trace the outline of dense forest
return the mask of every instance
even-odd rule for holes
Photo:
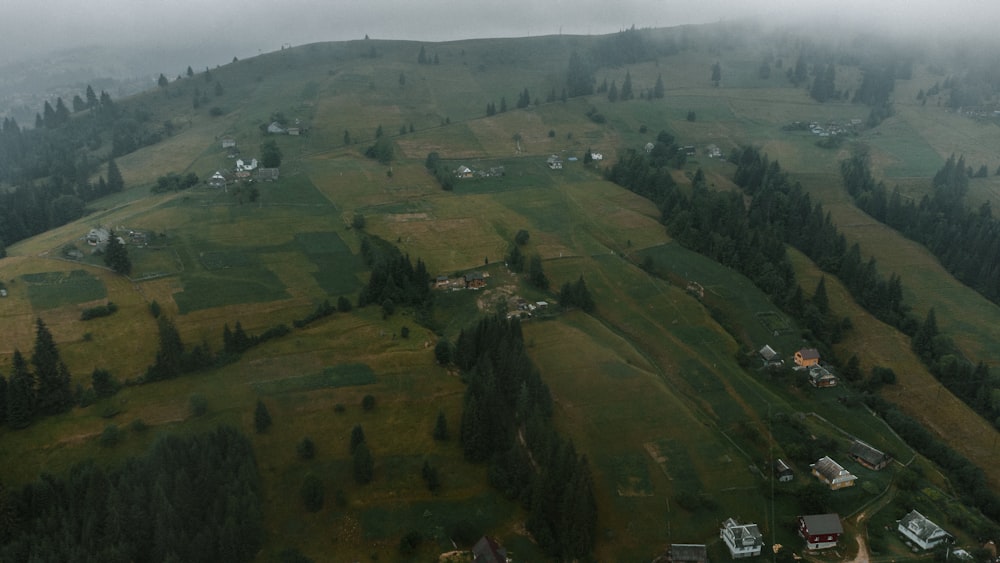
[[[548,388],[528,356],[519,321],[494,316],[483,319],[475,326],[461,332],[457,340],[454,357],[468,384],[464,398],[460,434],[461,443],[466,460],[479,463],[488,462],[490,483],[508,498],[517,500],[531,512],[525,525],[540,546],[549,554],[563,560],[584,558],[592,552],[596,538],[597,514],[592,477],[586,456],[577,455],[572,443],[560,438],[552,424],[552,399]]]
[[[236,562],[252,560],[261,545],[262,523],[259,477],[251,443],[235,429],[223,427],[206,434],[186,436],[162,436],[144,457],[131,459],[114,468],[106,468],[89,461],[75,467],[65,476],[46,475],[18,490],[0,491],[0,559],[7,561],[64,561],[105,563],[150,562]]]

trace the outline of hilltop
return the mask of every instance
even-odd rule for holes
[[[673,146],[660,181],[681,194],[740,191],[730,155],[751,144],[776,161],[829,215],[849,243],[857,242],[883,275],[901,275],[906,299],[920,321],[934,307],[940,329],[968,359],[996,366],[1000,308],[952,277],[927,250],[861,212],[842,185],[839,163],[864,143],[875,175],[918,201],[952,152],[993,170],[999,130],[991,115],[952,110],[944,93],[928,96],[929,89],[957,71],[939,60],[911,60],[910,78],[894,78],[893,113],[871,121],[880,104],[854,103],[844,92],[862,89],[864,62],[817,42],[810,50],[778,33],[720,24],[595,36],[557,36],[430,43],[372,40],[304,45],[233,62],[211,70],[165,72],[162,86],[117,102],[159,133],[159,141],[115,157],[126,189],[88,202],[85,217],[8,246],[0,270],[8,296],[0,299],[0,374],[11,375],[14,350],[32,350],[36,316],[50,328],[75,385],[89,389],[92,369],[104,368],[126,386],[118,393],[18,430],[0,429],[0,456],[17,460],[4,477],[9,488],[92,457],[106,467],[146,450],[159,434],[185,435],[226,423],[250,434],[261,478],[263,545],[256,561],[272,561],[288,547],[318,561],[381,556],[393,560],[411,531],[423,538],[412,557],[422,561],[489,532],[522,560],[539,560],[544,554],[525,530],[526,503],[490,486],[490,470],[464,459],[459,437],[470,374],[437,361],[435,350],[484,317],[536,306],[520,325],[525,349],[551,392],[553,425],[589,461],[598,515],[596,560],[651,560],[672,543],[707,543],[713,558],[726,556],[717,528],[730,516],[759,524],[767,539],[801,553],[793,518],[804,511],[839,512],[850,535],[867,531],[871,549],[905,558],[907,546],[880,530],[916,506],[968,545],[996,530],[959,488],[865,405],[872,395],[889,401],[979,468],[994,488],[1000,481],[993,459],[996,428],[935,380],[904,333],[864,310],[826,267],[789,248],[791,268],[809,300],[823,278],[831,318],[847,319],[841,340],[820,345],[840,375],[855,355],[861,378],[830,388],[810,387],[803,372],[763,370],[755,352],[768,344],[790,363],[795,350],[817,346],[816,334],[742,274],[694,252],[667,234],[660,204],[605,179],[614,162]],[[453,286],[434,288],[433,309],[380,301],[358,307],[373,267],[362,249],[376,237]],[[173,379],[139,384],[162,344],[151,304],[173,323],[186,346],[229,352],[226,330],[239,328],[254,336],[284,324],[288,332],[241,351],[234,360]],[[133,265],[128,278],[110,271],[84,238],[99,227],[135,234],[125,242]],[[827,454],[861,477],[854,488],[830,492],[814,485],[808,466]],[[374,461],[374,480],[365,486],[354,483],[349,437],[362,424]],[[854,437],[892,454],[899,463],[876,473],[846,457]],[[825,102],[812,98],[814,79],[794,85],[796,60],[805,57],[808,77],[836,68]],[[582,278],[594,299],[593,313],[561,303],[560,288]],[[509,265],[513,248],[544,269],[548,289]],[[971,180],[967,198],[976,205],[995,199],[996,175]],[[299,489],[317,476],[327,497],[316,512],[305,510]],[[771,486],[770,462],[780,456],[796,468],[796,482]],[[440,472],[441,490],[429,491],[420,470],[427,462]],[[111,302],[118,308],[108,316],[82,322],[81,312]],[[274,424],[255,433],[255,405],[264,403]],[[871,386],[872,367],[892,368],[895,382]],[[236,173],[236,160],[259,160],[248,184]],[[115,446],[100,445],[109,424],[124,430]],[[451,440],[434,439],[438,414],[444,416]],[[316,455],[301,460],[295,448],[309,437]],[[111,132],[90,155],[107,159]],[[257,176],[259,168],[278,168],[277,178]],[[466,274],[486,287],[464,290]],[[228,179],[223,186],[208,183],[216,171]],[[275,147],[279,166],[262,164]],[[177,190],[192,173],[197,182]]]

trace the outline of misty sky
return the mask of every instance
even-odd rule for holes
[[[359,39],[366,34],[379,39],[413,39],[435,41],[481,37],[610,33],[630,26],[657,27],[759,17],[766,20],[795,18],[821,29],[831,20],[848,21],[856,18],[899,29],[922,29],[941,24],[991,26],[1000,25],[1000,2],[993,0],[477,0],[101,0],[95,1],[73,0],[5,0],[0,18],[0,60],[11,61],[25,54],[86,45],[127,45],[139,43],[149,46],[227,46],[225,57],[244,57],[278,49],[283,44],[298,45],[317,41]]]

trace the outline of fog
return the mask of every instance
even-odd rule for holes
[[[19,0],[6,0],[0,24],[0,62],[11,62],[29,55],[93,45],[167,49],[182,47],[202,50],[219,58],[200,64],[218,64],[234,56],[245,57],[291,45],[320,41],[372,38],[437,41],[485,37],[511,37],[556,34],[603,34],[629,27],[661,27],[757,17],[765,21],[796,21],[819,31],[834,23],[857,25],[862,23],[896,33],[928,33],[934,30],[988,30],[1000,23],[1000,3],[992,0],[845,0],[821,2],[816,0],[601,0],[426,0],[422,2],[405,0],[120,0],[85,2],[78,0],[52,0],[42,3]]]

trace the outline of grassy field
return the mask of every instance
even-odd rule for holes
[[[864,119],[868,108],[844,102],[816,104],[776,72],[767,81],[755,75],[763,53],[722,33],[719,52],[686,51],[594,74],[622,84],[626,69],[640,92],[664,78],[665,98],[613,103],[599,95],[513,109],[518,93],[527,87],[535,100],[560,89],[569,53],[587,48],[595,38],[569,36],[429,44],[440,65],[417,65],[417,43],[370,40],[287,49],[212,70],[226,92],[212,101],[225,111],[214,118],[189,103],[199,77],[170,84],[184,95],[151,92],[137,98],[154,119],[176,122],[178,131],[158,145],[118,159],[129,190],[92,204],[94,212],[84,219],[12,246],[0,272],[11,294],[0,302],[0,373],[9,373],[13,350],[30,351],[36,316],[50,326],[76,383],[86,388],[93,368],[106,367],[119,379],[136,379],[156,355],[156,325],[148,306],[154,300],[173,318],[186,343],[221,348],[222,325],[238,322],[252,334],[306,316],[323,300],[354,299],[368,275],[358,253],[365,232],[387,239],[435,275],[480,270],[490,275],[486,290],[436,292],[435,333],[417,324],[411,310],[384,317],[374,307],[336,314],[249,351],[239,362],[165,383],[126,387],[119,395],[16,432],[0,428],[0,457],[18,460],[4,476],[13,486],[90,457],[110,465],[144,449],[161,432],[195,432],[225,422],[253,434],[253,407],[261,399],[275,420],[272,429],[253,438],[264,484],[266,539],[259,561],[271,561],[287,546],[319,560],[396,559],[399,537],[415,529],[428,539],[412,560],[431,560],[450,546],[447,531],[459,523],[496,535],[525,562],[545,558],[523,530],[525,512],[487,486],[486,467],[467,464],[457,443],[464,386],[458,374],[435,364],[432,349],[511,296],[554,302],[559,286],[583,276],[598,305],[594,315],[574,311],[524,323],[525,341],[555,399],[555,424],[591,462],[600,516],[597,560],[648,561],[671,543],[708,543],[714,559],[728,556],[717,539],[719,523],[730,515],[759,523],[766,538],[799,549],[791,528],[809,468],[797,465],[798,480],[771,493],[767,464],[796,445],[779,422],[797,416],[813,436],[832,439],[840,456],[853,436],[926,466],[845,388],[819,390],[737,364],[737,354],[769,344],[786,357],[807,344],[798,327],[744,277],[685,249],[667,237],[654,204],[601,179],[600,170],[567,159],[589,149],[604,153],[603,167],[666,130],[698,149],[679,179],[702,167],[716,189],[731,189],[732,164],[702,156],[709,142],[729,151],[745,143],[761,146],[821,201],[849,239],[877,257],[882,272],[902,272],[907,299],[919,314],[934,306],[941,326],[969,356],[995,363],[1000,311],[948,276],[926,252],[857,211],[839,185],[838,162],[855,141],[871,145],[879,174],[902,181],[914,196],[950,151],[990,146],[996,132],[935,107],[903,103],[896,117],[834,151],[818,148],[812,134],[781,130],[788,122]],[[854,325],[836,351],[844,358],[857,353],[863,368],[891,364],[900,380],[882,393],[1000,481],[989,437],[996,431],[938,385],[911,353],[906,339],[856,307],[839,284],[827,275],[831,308]],[[278,112],[308,128],[302,137],[275,137],[285,157],[278,182],[259,183],[257,201],[201,185],[178,194],[150,195],[148,189],[162,173],[194,171],[203,177],[230,165],[218,139],[236,138],[243,158],[257,156],[264,125]],[[93,258],[78,262],[59,259],[60,251],[100,223],[153,232],[150,247],[129,249],[136,269],[132,280],[116,276]],[[531,288],[502,264],[515,232],[530,231],[524,253],[541,256],[552,290]],[[877,475],[847,462],[863,484],[832,496],[831,508],[848,515],[888,486],[898,467]],[[449,167],[505,168],[502,177],[457,180],[454,191],[444,192],[422,166],[428,152],[438,152]],[[358,487],[350,477],[349,435],[360,423],[377,460],[373,484]],[[322,510],[310,514],[302,508],[298,488],[308,473],[321,476],[327,498]],[[138,418],[151,427],[109,450],[96,441],[108,423],[125,429]],[[380,125],[393,144],[396,159],[388,166],[363,156]],[[812,263],[792,252],[801,285],[810,294],[821,274]],[[419,472],[425,459],[441,470],[444,486],[438,495],[425,490]],[[120,307],[113,316],[83,323],[79,311],[110,299]],[[436,443],[430,434],[439,411],[445,414],[453,440]],[[317,444],[316,459],[299,460],[294,446],[307,435]],[[685,509],[677,499],[683,493],[701,493],[706,506]],[[997,192],[992,178],[972,184],[983,201]],[[715,89],[707,78],[714,61],[721,60],[724,81]],[[502,98],[511,110],[486,118],[484,108]],[[551,153],[563,156],[565,168],[551,171],[544,162]],[[192,414],[191,396],[207,401],[207,414]],[[700,300],[685,289],[691,281],[705,288]],[[365,217],[364,233],[350,227],[356,213]],[[368,393],[377,399],[374,411],[360,407]],[[586,117],[592,109],[607,117],[602,125]],[[948,487],[928,466],[932,487]],[[637,266],[651,258],[652,275]]]

